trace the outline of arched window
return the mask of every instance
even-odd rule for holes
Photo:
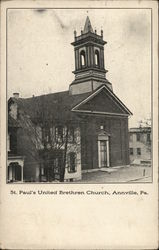
[[[95,50],[95,65],[98,66],[99,66],[99,51],[97,50]]]
[[[86,64],[85,53],[86,52],[82,50],[80,54],[81,66],[82,67],[84,67]]]

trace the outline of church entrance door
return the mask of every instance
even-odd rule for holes
[[[108,167],[110,166],[109,159],[109,139],[107,136],[104,138],[101,139],[103,140],[98,140],[98,162],[99,168]]]
[[[106,167],[107,165],[107,145],[106,141],[100,141],[100,167]]]

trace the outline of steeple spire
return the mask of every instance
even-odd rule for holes
[[[89,17],[87,16],[85,24],[83,33],[93,32],[93,30]]]

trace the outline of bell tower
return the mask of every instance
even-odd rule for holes
[[[106,79],[106,76],[107,70],[105,70],[104,59],[104,46],[106,43],[103,39],[103,30],[101,30],[101,35],[98,35],[96,29],[94,32],[89,18],[88,16],[87,16],[84,28],[84,30],[81,30],[81,35],[77,36],[77,34],[75,30],[74,33],[74,42],[70,43],[74,46],[75,60],[75,69],[73,72],[75,75],[75,80],[71,83],[69,88],[70,94],[74,95],[75,94],[80,94],[93,91],[101,85],[106,84],[112,91],[112,86],[110,82]]]

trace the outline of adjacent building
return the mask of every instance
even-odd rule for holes
[[[140,127],[136,128],[130,128],[130,132],[129,130],[130,136],[129,146],[130,148],[130,163],[139,165],[142,164],[150,166],[151,164],[151,143],[152,139],[151,132],[151,127]]]
[[[69,85],[69,90],[61,92],[44,95],[28,98],[21,98],[17,95],[9,99],[8,105],[9,111],[9,116],[13,117],[20,125],[17,134],[17,149],[20,155],[25,155],[23,174],[24,181],[74,181],[82,178],[82,172],[99,170],[105,168],[123,165],[129,165],[129,143],[128,118],[132,113],[115,94],[113,91],[112,84],[107,80],[106,75],[107,71],[104,63],[104,46],[106,43],[103,38],[103,30],[100,35],[92,27],[89,17],[87,17],[84,28],[79,36],[74,30],[74,40],[72,44],[74,48],[75,58],[75,69],[73,72],[75,75],[75,80]]]
[[[25,157],[18,154],[17,145],[17,132],[19,128],[19,124],[17,120],[15,120],[9,113],[8,120],[8,124],[7,143],[7,149],[8,153],[7,166],[7,181],[10,182],[19,182],[19,181],[23,182],[23,173],[24,161]]]

